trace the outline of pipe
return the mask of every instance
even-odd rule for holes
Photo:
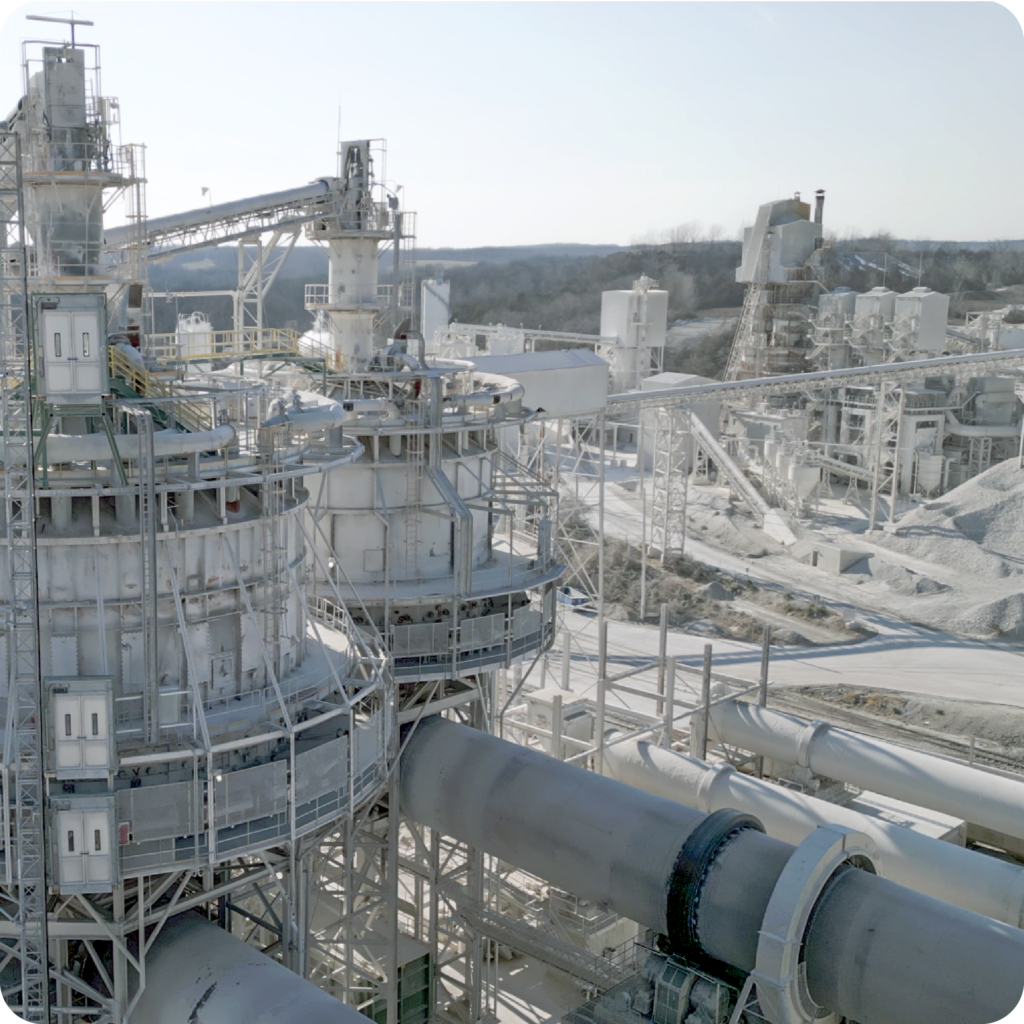
[[[488,389],[465,394],[454,394],[446,397],[446,401],[460,411],[470,408],[484,407],[521,401],[525,393],[524,386],[512,378],[494,374],[474,372],[473,378]]]
[[[369,1024],[369,1019],[252,947],[196,914],[186,914],[168,921],[145,956],[146,985],[132,1014],[132,1024]]]
[[[605,773],[632,786],[710,813],[727,807],[758,816],[770,836],[797,846],[820,825],[840,825],[869,836],[878,850],[875,865],[879,874],[900,885],[1019,928],[1024,927],[1024,871],[1021,867],[852,810],[742,774],[726,764],[712,765],[645,741],[626,741],[605,746]]]
[[[455,486],[440,467],[428,466],[427,471],[429,477],[451,514],[454,527],[453,548],[453,577],[456,593],[459,597],[469,595],[472,589],[472,562],[473,528],[472,514],[459,494]]]
[[[1012,425],[969,425],[960,423],[951,410],[946,409],[946,432],[958,436],[973,437],[1016,438],[1020,432],[1020,424]]]
[[[235,438],[235,431],[230,425],[221,425],[210,430],[194,432],[181,432],[173,430],[154,431],[154,456],[159,457],[169,457],[222,449],[231,445]],[[114,457],[105,433],[85,435],[70,435],[48,434],[46,441],[46,454],[49,464],[90,461],[101,461]],[[136,457],[138,450],[138,434],[115,434],[114,438],[121,458]]]
[[[260,426],[268,428],[291,424],[306,432],[340,427],[347,420],[344,404],[313,393],[294,391],[292,395],[292,404],[288,405],[279,400],[271,406],[281,409],[280,413],[265,420]],[[311,403],[304,406],[304,402]]]
[[[920,806],[935,809],[1008,836],[1024,839],[1024,783],[873,738],[747,703],[724,701],[711,707],[711,723],[720,740],[789,765],[800,764],[822,777],[835,779]]]
[[[340,399],[340,404],[346,415],[345,422],[352,423],[357,421],[359,412],[380,415],[382,424],[391,423],[401,423],[403,419],[395,403],[383,398],[365,398],[361,399]]]
[[[542,877],[665,935],[688,958],[704,955],[748,973],[760,962],[761,929],[781,876],[800,866],[792,847],[750,828],[750,819],[727,822],[453,722],[434,717],[423,721],[408,737],[401,757],[400,794],[402,811],[420,823]],[[837,870],[825,881],[817,904],[827,901],[829,912],[813,915],[813,928],[804,932],[803,959],[810,995],[818,1005],[866,1024],[987,1024],[1006,1015],[1019,1001],[1024,983],[1024,933],[859,870]]]

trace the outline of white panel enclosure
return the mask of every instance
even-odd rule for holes
[[[315,749],[297,754],[296,761],[295,796],[297,804],[301,805],[333,791],[346,788],[348,781],[348,737],[343,735],[332,741],[319,745]]]
[[[56,811],[56,845],[61,892],[105,892],[111,890],[113,883],[112,832],[112,808],[109,801],[80,801],[77,806]]]
[[[283,760],[245,769],[229,772],[215,779],[215,803],[214,821],[217,828],[230,827],[259,818],[281,813],[286,809],[288,794],[288,762]]]
[[[64,636],[52,636],[50,642],[50,675],[57,676],[73,676],[78,674],[78,638],[74,635],[66,635]]]
[[[428,346],[433,343],[435,332],[448,326],[450,314],[450,282],[442,279],[429,279],[423,281],[421,287],[421,332]]]
[[[932,290],[926,287],[917,287],[895,298],[894,305],[894,316],[912,318],[915,327],[914,350],[936,352],[941,351],[946,343],[946,333],[949,305],[949,296]]]
[[[45,369],[47,399],[53,402],[76,403],[97,401],[102,394],[105,377],[103,362],[105,347],[101,342],[100,319],[96,311],[47,311],[41,313],[42,329],[42,353]]]
[[[116,793],[116,802],[119,824],[126,824],[133,842],[142,842],[190,835],[196,831],[194,798],[195,788],[191,782],[179,782],[160,786],[121,790]]]
[[[54,755],[53,768],[57,779],[106,778],[112,769],[114,758],[112,736],[112,707],[109,680],[61,680],[56,686],[51,679],[51,699],[52,731]]]

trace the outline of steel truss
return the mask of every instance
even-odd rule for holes
[[[724,401],[736,400],[750,397],[763,398],[771,395],[800,394],[810,387],[814,389],[865,386],[876,386],[884,381],[900,383],[918,381],[927,376],[949,373],[963,378],[995,372],[1024,371],[1024,350],[1008,350],[1003,352],[950,356],[871,366],[783,375],[697,385],[653,391],[623,393],[609,396],[606,411],[608,415],[623,415],[638,410],[670,405],[687,405],[699,396],[713,396]]]
[[[257,937],[255,927],[245,933],[245,923],[252,917],[243,909],[248,902],[274,907],[268,892],[276,895],[285,876],[278,861],[287,865],[287,855],[269,855],[262,861],[240,860],[220,865],[217,869],[197,873],[192,869],[126,878],[107,896],[70,895],[62,897],[51,914],[48,931],[53,955],[50,972],[55,998],[49,1011],[64,1019],[90,1018],[96,1024],[121,1024],[129,1019],[145,988],[147,956],[170,917],[193,910],[234,930],[237,936],[250,942]],[[14,921],[0,921],[0,965],[24,957]],[[276,943],[267,943],[266,951],[274,956]],[[4,990],[3,996],[10,1006],[12,993]]]
[[[24,231],[24,205],[20,137],[15,133],[0,134],[0,214],[3,218],[3,249],[0,276],[0,405],[8,577],[12,587],[6,627],[8,698],[4,764],[12,767],[14,794],[12,827],[17,864],[7,863],[7,891],[14,904],[11,912],[18,931],[18,946],[21,969],[20,1015],[29,1022],[49,1020],[45,798],[42,759],[41,687],[36,547],[31,335],[27,307],[28,281]],[[8,778],[4,771],[4,810],[8,805]]]
[[[889,521],[894,523],[896,515],[896,501],[899,477],[899,450],[900,430],[905,402],[905,390],[890,381],[880,384],[873,436],[874,446],[874,462],[871,494],[870,529],[875,529],[878,509],[878,496],[889,489]]]
[[[663,566],[668,556],[683,553],[685,547],[687,498],[689,476],[694,467],[690,465],[690,452],[699,445],[692,431],[692,412],[684,408],[657,408],[654,413],[654,436],[652,494],[651,545],[660,551],[660,561]]]
[[[383,1024],[418,1024],[458,1005],[476,1022],[495,1010],[496,980],[493,971],[494,949],[461,913],[467,891],[477,903],[482,902],[487,861],[481,854],[399,816],[398,770],[392,770],[385,795],[339,829],[321,837],[308,861],[307,884],[311,884],[307,976],[340,999]],[[463,690],[458,703],[433,701],[441,682],[409,687],[398,718],[414,722],[441,709],[470,724],[487,729],[493,719],[489,678]],[[428,961],[424,973],[419,956],[408,956],[408,940],[421,944]]]
[[[262,332],[265,297],[295,245],[301,231],[301,225],[295,225],[288,228],[279,227],[273,230],[268,241],[264,243],[262,235],[241,239],[238,244],[238,287],[234,295],[234,309],[233,326],[235,331],[257,330]]]

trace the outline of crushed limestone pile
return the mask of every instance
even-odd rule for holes
[[[873,537],[881,545],[928,562],[974,584],[991,581],[993,588],[992,600],[965,601],[953,591],[942,597],[937,594],[930,600],[943,603],[943,627],[955,632],[982,635],[998,634],[1014,639],[1024,639],[1024,472],[1013,458],[995,466],[938,499],[907,514],[900,522],[898,534]]]

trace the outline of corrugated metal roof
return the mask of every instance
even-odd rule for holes
[[[657,387],[677,387],[717,382],[710,378],[694,374],[666,371],[646,378],[641,384],[642,389],[651,390]]]
[[[587,348],[523,353],[504,355],[495,355],[474,357],[470,360],[479,370],[491,373],[504,374],[541,370],[554,370],[575,367],[607,365],[606,361]]]

